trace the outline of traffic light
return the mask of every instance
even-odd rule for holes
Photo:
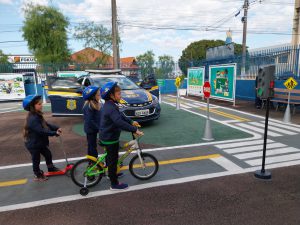
[[[262,99],[274,98],[274,90],[275,82],[274,84],[275,76],[275,65],[269,65],[271,66],[266,66],[259,68],[258,74],[257,87],[257,96]]]

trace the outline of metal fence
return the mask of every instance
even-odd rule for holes
[[[196,61],[182,62],[186,65],[181,65],[184,69],[185,67],[206,66],[206,76],[208,78],[209,66],[214,65],[234,63],[238,64],[237,65],[237,78],[250,79],[254,79],[257,75],[259,67],[266,65],[274,64],[276,66],[276,70],[275,75],[278,80],[285,79],[289,77],[293,77],[299,80],[299,60],[300,46],[282,46],[284,47],[272,48],[268,48],[257,51],[251,51],[247,53],[246,62],[246,77],[241,77],[242,55],[233,56],[221,59],[215,60],[206,60]]]
[[[272,48],[268,48],[257,51],[248,51],[246,59],[246,76],[242,79],[254,79],[258,72],[259,67],[265,65],[274,64],[276,67],[276,73],[275,75],[278,80],[287,78],[288,77],[293,77],[300,80],[299,69],[299,62],[300,46],[282,46],[284,47]],[[236,55],[225,58],[214,60],[198,60],[179,62],[170,62],[165,64],[159,63],[155,63],[151,65],[130,64],[122,63],[121,68],[125,75],[136,75],[141,78],[143,78],[148,74],[155,74],[157,78],[166,79],[173,78],[183,73],[185,76],[188,67],[206,66],[206,76],[208,79],[209,66],[222,64],[237,63],[237,77],[241,79],[241,67],[242,59],[241,55]],[[109,64],[104,65],[96,64],[81,64],[71,63],[49,64],[44,64],[40,65],[32,63],[15,63],[13,64],[0,64],[0,73],[18,73],[35,72],[40,78],[44,79],[46,75],[53,75],[60,71],[83,71],[89,69],[111,69],[113,65]]]

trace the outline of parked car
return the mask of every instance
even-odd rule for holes
[[[67,116],[82,115],[82,109],[84,102],[82,96],[82,90],[89,85],[101,86],[110,81],[118,82],[118,84],[122,89],[122,99],[118,105],[122,113],[127,117],[139,122],[145,122],[159,119],[161,108],[157,97],[139,86],[118,71],[114,70],[105,71],[99,70],[88,70],[88,75],[80,77],[77,80],[73,78],[56,78],[54,82],[49,82],[49,88],[48,93],[52,107],[52,114],[55,116]]]

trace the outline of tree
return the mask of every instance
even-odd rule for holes
[[[4,51],[0,50],[0,64],[8,64],[9,63],[8,58],[3,52]]]
[[[22,28],[23,32],[23,37],[28,43],[29,50],[33,53],[38,63],[55,63],[64,62],[69,60],[70,52],[67,45],[67,28],[69,24],[68,19],[58,10],[52,6],[48,6],[34,5],[30,4],[25,7],[24,11],[25,15],[25,19],[24,24]]]
[[[74,39],[79,40],[86,42],[84,44],[85,48],[86,47],[94,48],[98,50],[102,53],[102,56],[96,60],[97,65],[98,64],[102,64],[102,65],[107,63],[112,50],[112,31],[102,25],[95,24],[94,22],[89,22],[85,23],[82,23],[75,27]]]
[[[141,70],[141,74],[143,78],[146,77],[146,76],[154,73],[154,64],[155,58],[154,60],[155,55],[151,49],[143,54],[136,57],[137,61],[138,64]]]
[[[156,73],[155,73],[157,78],[164,79],[169,78],[174,69],[174,66],[175,64],[172,56],[167,55],[163,55],[158,57],[158,63],[156,69]]]
[[[190,62],[204,60],[206,57],[206,50],[209,48],[225,45],[225,41],[219,40],[199,40],[201,41],[194,42],[187,46],[182,52],[182,54],[179,60],[179,66],[182,71],[186,76],[187,72],[187,67],[191,66],[190,65]],[[234,44],[235,46],[235,54],[241,54],[242,52],[242,45],[238,44]]]

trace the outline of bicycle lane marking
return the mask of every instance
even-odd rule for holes
[[[84,197],[79,194],[64,196],[29,202],[4,206],[0,207],[0,212],[4,212],[9,211],[21,209],[31,208],[40,206],[67,202],[92,198],[109,195],[120,194],[124,192],[129,192],[158,187],[178,184],[185,183],[202,180],[215,178],[246,173],[253,172],[261,168],[259,167],[253,167],[245,169],[233,171],[227,171],[214,173],[187,177],[172,179],[161,181],[153,182],[145,184],[141,184],[132,186],[127,190],[120,192],[113,192],[109,190],[103,190],[92,192],[87,196]],[[292,166],[300,164],[300,160],[289,163],[281,163],[269,165],[268,168],[269,169]]]
[[[165,165],[169,165],[174,164],[183,163],[195,161],[199,161],[204,160],[218,158],[222,156],[219,154],[211,154],[209,155],[204,155],[192,157],[179,158],[167,160],[159,161],[159,166]],[[23,185],[29,182],[27,178],[23,178],[25,179],[21,179],[9,181],[4,181],[0,182],[0,187],[6,187],[19,185]],[[123,170],[128,170],[129,168],[129,166],[124,166],[120,169]],[[146,163],[147,166],[152,166],[155,164],[151,163]],[[134,168],[138,168],[142,166],[138,165],[136,165],[135,163]]]
[[[0,187],[6,187],[19,185],[23,185],[27,183],[28,181],[28,179],[20,179],[16,180],[4,181],[0,182]]]

